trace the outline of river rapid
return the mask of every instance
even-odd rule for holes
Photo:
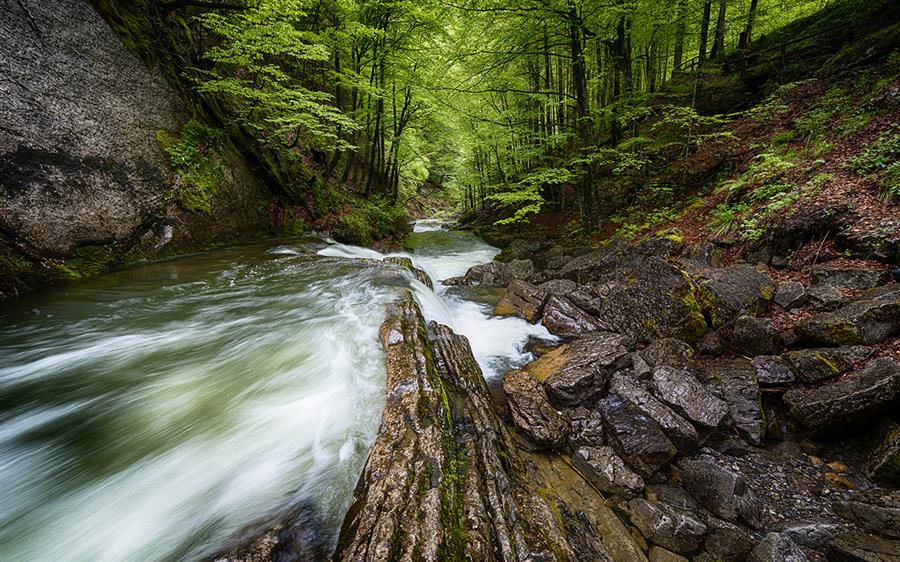
[[[498,251],[470,233],[447,231],[435,222],[419,221],[408,241],[409,256],[436,281],[434,293],[398,266],[389,271],[362,258],[384,258],[373,250],[314,239],[296,239],[252,244],[140,266],[1,304],[0,328],[0,561],[113,561],[202,560],[289,510],[300,508],[312,514],[323,543],[332,544],[378,427],[384,404],[385,357],[377,336],[386,305],[411,288],[425,315],[467,336],[489,383],[533,358],[524,349],[529,338],[553,339],[542,326],[491,315],[492,291],[442,286],[439,281],[491,260]]]

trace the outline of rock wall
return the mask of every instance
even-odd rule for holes
[[[156,139],[159,129],[177,133],[190,116],[183,102],[157,70],[147,68],[124,45],[89,3],[79,0],[0,0],[0,233],[0,295],[16,293],[36,285],[78,277],[130,259],[195,248],[260,226],[267,193],[231,148],[223,150],[223,183],[209,213],[192,213],[180,208],[173,194],[172,170]],[[90,271],[80,271],[78,266],[89,266]],[[140,255],[126,256],[130,250]]]

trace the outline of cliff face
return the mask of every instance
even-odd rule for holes
[[[161,148],[160,130],[176,137],[190,116],[183,102],[158,71],[147,68],[124,45],[89,3],[77,0],[3,0],[0,15],[0,169],[0,296],[15,294],[33,286],[80,277],[129,260],[190,249],[259,229],[269,195],[226,141],[215,151],[216,187],[200,210],[184,204],[180,183],[171,168],[169,155]]]

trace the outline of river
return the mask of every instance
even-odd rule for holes
[[[0,561],[115,561],[198,560],[210,557],[261,523],[298,506],[313,513],[324,542],[333,542],[378,426],[384,403],[385,360],[377,335],[386,305],[411,288],[426,315],[467,336],[489,383],[532,358],[523,348],[530,337],[553,339],[544,328],[516,319],[491,316],[491,291],[443,286],[439,281],[491,260],[498,250],[469,233],[444,230],[438,223],[420,221],[407,241],[409,256],[437,282],[433,293],[398,266],[390,270],[356,258],[383,258],[377,251],[313,239],[295,239],[256,243],[135,267],[2,303],[0,321]]]

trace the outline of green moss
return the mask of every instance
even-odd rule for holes
[[[165,130],[157,130],[156,139],[159,146],[169,157],[170,163],[176,175],[176,180],[173,184],[174,190],[183,208],[191,212],[210,214],[212,210],[212,200],[220,191],[224,178],[221,149],[225,138],[223,132],[203,125],[195,119],[191,119],[184,126],[179,137]]]

